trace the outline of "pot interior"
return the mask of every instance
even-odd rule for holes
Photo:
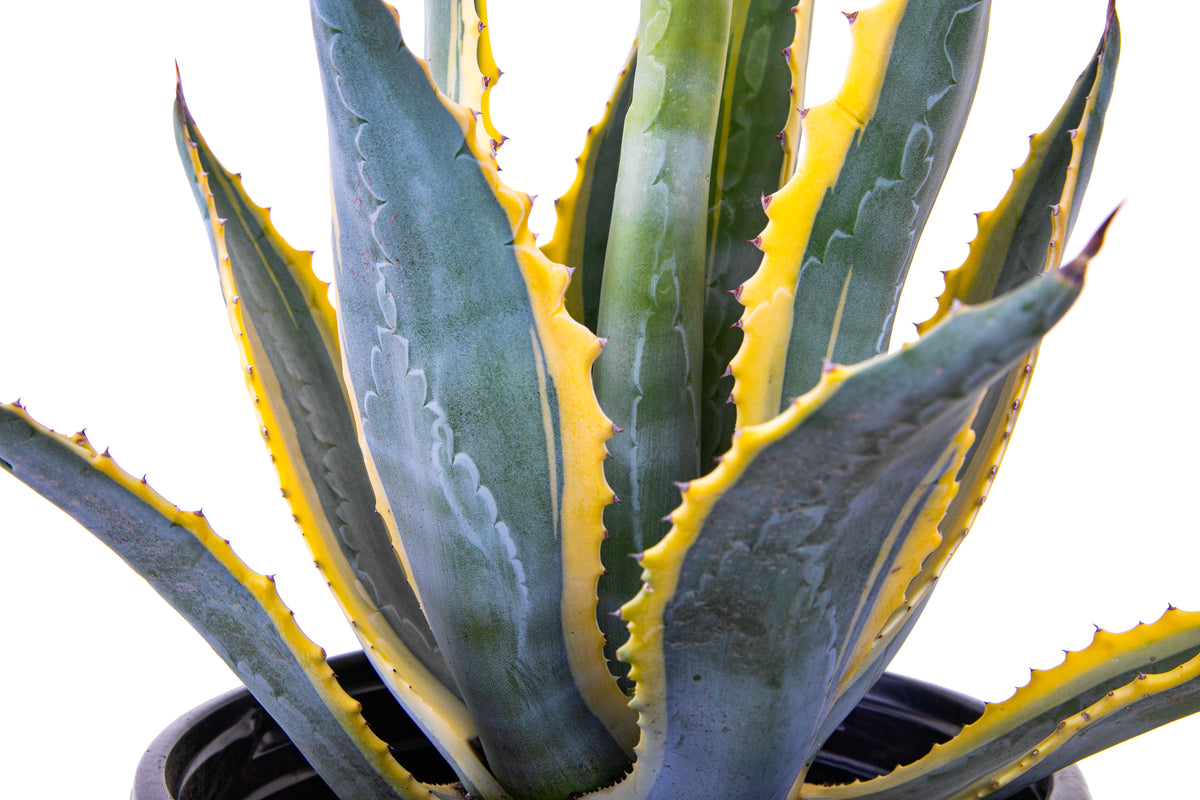
[[[237,690],[207,703],[181,718],[156,740],[140,763],[131,800],[338,800],[273,721],[245,690]],[[809,771],[809,782],[833,784],[874,777],[923,756],[935,743],[947,740],[982,713],[983,704],[974,699],[904,677],[886,674],[833,734]],[[390,744],[397,759],[419,780],[435,785],[456,782],[454,772],[386,690],[362,653],[352,653],[329,660],[345,689],[362,703],[364,715],[374,731]],[[1013,800],[1051,800],[1052,777],[1014,795]]]

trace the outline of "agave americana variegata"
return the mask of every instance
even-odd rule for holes
[[[1182,611],[1069,658],[948,748],[890,778],[841,791],[799,784],[805,762],[896,651],[987,488],[1032,366],[1026,353],[1075,298],[1092,246],[1066,270],[1056,271],[1093,160],[1120,46],[1113,12],[1094,58],[996,211],[981,218],[980,234],[919,343],[883,360],[899,285],[970,104],[986,29],[987,3],[886,2],[849,16],[855,44],[848,81],[837,101],[798,114],[802,89],[807,5],[740,3],[647,4],[638,57],[582,157],[580,181],[560,205],[560,228],[547,254],[578,270],[573,282],[537,250],[525,224],[528,200],[498,183],[489,147],[495,127],[434,93],[381,4],[314,2],[314,24],[329,103],[340,305],[336,324],[303,254],[286,246],[208,150],[179,98],[180,149],[213,237],[224,291],[268,444],[313,553],[381,673],[478,797],[558,797],[598,789],[613,795],[835,796],[948,797],[993,784],[1007,792],[1126,733],[1128,707],[1147,705],[1146,726],[1189,711],[1196,621]],[[197,514],[182,514],[78,438],[55,437],[14,405],[6,408],[0,459],[110,542],[196,623],[343,796],[424,795],[372,741],[262,577],[246,570]],[[452,3],[450,34],[429,26],[432,75],[456,101],[484,104],[472,75],[496,78],[481,28]],[[566,317],[565,306],[608,343]]]

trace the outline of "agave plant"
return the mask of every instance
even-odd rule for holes
[[[178,94],[178,147],[206,224],[264,439],[312,556],[384,682],[456,771],[457,786],[425,787],[392,758],[278,598],[271,579],[250,571],[198,513],[180,511],[79,436],[54,435],[15,404],[0,409],[0,461],[108,543],[201,631],[341,797],[559,798],[593,792],[620,798],[691,796],[853,798],[1005,796],[1097,750],[1198,709],[1200,619],[1181,610],[1074,654],[925,758],[874,781],[828,788],[803,781],[816,751],[896,655],[989,488],[1029,381],[1040,339],[1076,299],[1103,230],[1065,266],[1063,255],[1089,177],[1115,74],[1120,33],[1112,6],[1099,47],[995,210],[979,216],[979,233],[916,343],[886,356],[899,294],[919,235],[966,120],[982,59],[989,4],[962,0],[890,0],[848,16],[854,45],[846,80],[836,100],[801,111],[811,2],[645,2],[636,48],[600,124],[591,130],[574,187],[559,203],[555,239],[539,249],[527,225],[531,200],[500,182],[487,91],[497,78],[482,4],[429,3],[424,63],[406,47],[396,15],[376,0],[313,0],[312,18],[327,101],[335,214],[335,309],[304,252],[291,248],[208,147]]]

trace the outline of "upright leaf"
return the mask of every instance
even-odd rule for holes
[[[1023,166],[1015,172],[1012,184],[997,209],[979,215],[979,232],[963,265],[947,275],[947,290],[940,299],[938,312],[919,328],[924,332],[932,329],[958,301],[978,304],[1059,266],[1069,228],[1083,196],[1111,92],[1119,46],[1119,28],[1112,6],[1102,43],[1053,122],[1044,132],[1031,138],[1030,154]],[[926,603],[936,581],[969,530],[991,486],[1011,436],[1033,372],[1040,344],[990,387],[972,420],[973,442],[958,476],[959,488],[938,528],[944,538],[912,583],[894,601],[892,614],[883,622],[874,641],[854,670],[841,681],[849,689],[827,725],[828,733],[852,707],[865,688],[872,685],[906,637]],[[1098,248],[1108,221],[1084,251],[1084,257]]]
[[[598,333],[608,339],[594,371],[597,397],[618,431],[608,445],[612,456],[605,472],[620,502],[607,509],[604,519],[609,536],[601,549],[606,572],[600,584],[598,617],[606,633],[608,657],[625,634],[622,623],[610,615],[637,591],[637,575],[628,558],[656,542],[667,530],[662,519],[679,500],[671,482],[698,475],[704,298],[704,265],[708,183],[733,0],[650,0],[643,4],[633,96],[625,124],[599,311]],[[622,674],[625,668],[613,662],[613,670]]]
[[[437,93],[384,5],[376,0],[315,0],[314,25],[329,117],[337,250],[335,270],[345,364],[379,496],[441,649],[447,655],[495,776],[514,795],[555,798],[615,780],[629,763],[613,733],[629,722],[623,699],[604,669],[594,611],[602,507],[611,496],[600,470],[610,426],[598,410],[587,376],[599,342],[562,309],[567,272],[546,262],[525,225],[530,201],[500,186],[491,154],[476,147],[474,115]]]
[[[734,294],[758,266],[763,255],[753,243],[767,221],[762,208],[763,198],[779,189],[794,153],[795,142],[787,139],[802,100],[813,5],[811,0],[793,6],[793,0],[737,0],[734,5],[710,182],[702,395],[701,473],[712,468],[716,456],[728,449],[735,421],[735,408],[727,402],[733,381],[727,367],[742,341],[741,329],[735,325],[743,310]]]
[[[824,359],[853,364],[887,350],[895,308],[918,239],[958,142],[978,81],[990,7],[988,0],[885,0],[851,15],[852,57],[845,81],[835,99],[806,111],[798,172],[769,202],[767,226],[760,239],[764,254],[762,266],[742,288],[744,344],[732,364],[739,425],[764,421],[817,382]]]
[[[565,195],[555,201],[556,225],[553,237],[542,249],[550,260],[575,269],[566,294],[566,306],[574,317],[592,330],[596,329],[605,256],[609,236],[624,122],[631,101],[637,51],[635,44],[618,78],[601,120],[589,129],[583,151],[577,159],[576,177]]]

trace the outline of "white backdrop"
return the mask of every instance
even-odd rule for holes
[[[199,508],[255,569],[272,573],[309,634],[333,653],[357,646],[309,564],[258,439],[204,231],[172,141],[170,106],[177,58],[193,114],[224,164],[245,173],[247,189],[295,246],[317,250],[318,269],[329,278],[328,184],[323,113],[305,4],[248,0],[68,2],[13,4],[5,11],[4,124],[0,129],[4,258],[0,288],[0,400],[22,399],[38,419],[64,432],[87,427],[91,441],[185,509]],[[1098,162],[1071,255],[1112,206],[1128,198],[1079,304],[1049,338],[1013,445],[987,507],[894,668],[987,699],[1002,700],[1037,667],[1049,667],[1090,639],[1094,624],[1117,631],[1158,617],[1169,603],[1200,611],[1198,526],[1189,503],[1198,475],[1191,322],[1198,287],[1193,188],[1200,171],[1182,108],[1194,92],[1194,35],[1200,16],[1192,4],[1128,3],[1123,9],[1125,52]],[[158,730],[189,707],[235,684],[224,664],[135,575],[72,521],[8,478],[0,478],[0,625],[5,717],[0,763],[11,796],[67,797],[81,779],[89,797],[127,797],[136,759]],[[1002,0],[994,8],[989,53],[972,120],[913,269],[904,319],[924,319],[942,285],[937,271],[958,265],[975,230],[972,212],[993,207],[1026,151],[1026,137],[1045,126],[1099,39],[1104,0]],[[551,232],[551,201],[569,185],[585,128],[597,118],[634,32],[635,1],[493,0],[491,32],[503,77],[494,93],[495,120],[509,137],[501,161],[509,184],[542,197],[534,229]],[[1084,763],[1096,800],[1197,796],[1191,779],[1175,767],[1193,748],[1200,722],[1188,719]],[[823,4],[809,103],[824,99],[840,82],[846,26],[833,4]],[[401,5],[405,29],[419,39],[419,13]]]

